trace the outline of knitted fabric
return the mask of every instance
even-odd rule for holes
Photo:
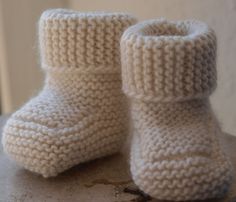
[[[121,35],[126,28],[135,22],[134,18],[126,14],[118,13],[81,13],[69,10],[59,9],[45,11],[42,15],[39,24],[39,37],[42,66],[46,74],[45,86],[38,96],[32,99],[9,119],[4,129],[2,140],[5,152],[17,162],[29,170],[40,174],[46,177],[55,176],[59,173],[77,164],[117,152],[118,152],[127,133],[124,100],[124,96],[121,90],[119,42]]]
[[[195,21],[183,21],[175,22],[163,20],[151,20],[131,26],[124,32],[121,41],[122,75],[124,92],[131,98],[131,112],[134,128],[134,133],[131,148],[131,172],[135,183],[145,192],[158,199],[181,201],[186,200],[197,200],[218,197],[222,197],[228,189],[231,179],[231,165],[222,151],[217,136],[222,133],[210,106],[208,97],[216,87],[216,70],[215,66],[216,52],[216,38],[214,33],[206,24]]]

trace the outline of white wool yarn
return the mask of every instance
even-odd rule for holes
[[[216,86],[216,38],[214,32],[204,23],[196,21],[184,21],[150,20],[132,26],[125,31],[121,40],[122,76],[124,92],[131,98],[131,112],[134,128],[131,150],[131,171],[134,182],[145,192],[158,199],[179,201],[188,200],[198,200],[221,197],[225,194],[229,187],[231,181],[232,171],[231,165],[221,149],[217,136],[222,134],[211,108],[208,98]]]
[[[46,177],[55,176],[59,173],[77,164],[117,152],[118,152],[127,133],[126,126],[126,115],[124,103],[124,96],[121,89],[120,60],[119,41],[124,30],[129,26],[135,23],[135,19],[131,16],[121,13],[106,13],[102,12],[82,13],[74,11],[62,9],[54,9],[43,12],[39,22],[39,38],[42,66],[46,74],[45,86],[38,96],[32,99],[18,111],[14,113],[8,121],[4,129],[2,142],[5,152],[13,159],[27,169],[40,174]]]

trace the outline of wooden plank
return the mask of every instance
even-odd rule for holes
[[[65,172],[54,178],[46,179],[25,170],[9,160],[2,150],[2,146],[0,146],[0,202],[79,202],[131,202],[146,202],[144,201],[158,202],[158,200],[152,199],[138,190],[133,183],[130,176],[128,161],[126,157],[126,152],[101,159],[77,166]],[[231,157],[235,169],[236,165],[236,137],[226,134],[222,142],[227,153]],[[230,191],[226,198],[219,200],[208,200],[205,202],[236,202],[236,185],[234,182]],[[0,118],[0,127],[1,129],[6,120],[6,116],[5,117]]]

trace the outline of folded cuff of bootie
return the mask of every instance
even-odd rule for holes
[[[122,34],[126,28],[135,23],[135,18],[127,14],[121,13],[91,12],[83,13],[65,9],[52,9],[44,12],[41,17],[39,23],[39,38],[42,66],[46,69],[60,71],[67,70],[65,71],[76,70],[86,72],[119,71],[120,57],[119,42]]]
[[[121,40],[122,75],[123,85],[123,90],[128,96],[149,101],[178,101],[206,97],[210,95],[216,86],[216,37],[214,31],[204,23],[197,21],[167,21],[162,19],[160,20],[151,20],[136,24],[127,29],[124,33]]]

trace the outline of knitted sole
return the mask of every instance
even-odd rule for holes
[[[217,137],[221,132],[216,123],[209,110],[208,104],[203,101],[194,100],[182,103],[163,104],[137,102],[133,103],[133,113],[135,128],[131,152],[131,170],[133,178],[136,184],[145,192],[156,198],[160,199],[180,201],[185,200],[201,200],[209,198],[218,198],[223,196],[227,191],[231,182],[231,166],[226,157],[221,150]]]

